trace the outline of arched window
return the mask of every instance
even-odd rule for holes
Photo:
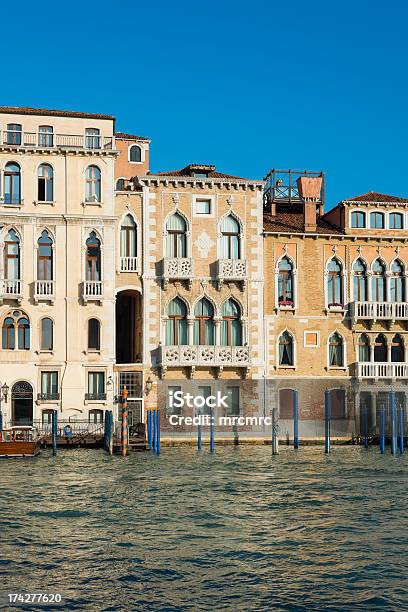
[[[121,178],[117,180],[116,185],[116,190],[119,191],[123,191],[125,188],[125,179]]]
[[[23,317],[18,320],[18,349],[30,350],[30,327],[28,319],[25,317]]]
[[[372,300],[376,302],[386,302],[386,281],[385,266],[382,262],[378,259],[373,262],[372,269],[373,274],[372,277]]]
[[[279,365],[288,366],[294,366],[294,352],[293,337],[288,331],[284,331],[279,338]]]
[[[384,229],[385,225],[384,220],[384,214],[381,212],[371,212],[370,215],[370,228],[373,229]]]
[[[130,147],[129,154],[129,161],[132,162],[136,162],[140,163],[141,161],[141,148],[137,145],[133,145]]]
[[[391,268],[390,287],[390,301],[393,303],[399,303],[405,301],[405,283],[404,268],[402,264],[399,260],[395,260],[392,264]]]
[[[52,247],[53,241],[48,232],[44,230],[38,240],[37,265],[37,272],[38,280],[53,280],[53,264]]]
[[[11,145],[15,144],[16,145],[21,145],[22,139],[22,124],[17,124],[12,123],[7,125],[7,136],[3,143]]]
[[[389,229],[403,229],[403,215],[400,213],[394,212],[389,214]]]
[[[278,267],[279,272],[278,279],[278,304],[281,306],[293,306],[294,302],[293,279],[293,265],[287,257],[283,257],[279,262]]]
[[[39,128],[38,141],[39,146],[49,147],[53,147],[53,127],[51,126],[40,126]]]
[[[362,302],[367,300],[367,271],[366,266],[363,260],[359,258],[355,262],[353,266],[354,284],[353,286],[354,290],[354,301]]]
[[[391,361],[400,363],[405,361],[404,356],[404,344],[402,338],[399,334],[396,334],[392,340],[391,347]]]
[[[100,323],[98,319],[92,318],[88,320],[88,349],[93,350],[100,350]]]
[[[92,165],[87,167],[86,172],[85,201],[89,203],[94,202],[101,202],[101,170],[96,166]]]
[[[15,323],[14,318],[8,317],[3,321],[2,336],[2,348],[9,350],[15,350]]]
[[[187,255],[187,227],[185,219],[178,213],[174,213],[167,221],[166,228],[167,233],[166,244],[166,256],[169,258],[185,258]]]
[[[363,334],[360,335],[358,343],[358,356],[359,362],[369,362],[370,360],[370,343],[369,339],[367,335],[363,333]]]
[[[168,318],[166,322],[166,345],[184,345],[188,344],[187,323],[187,308],[185,303],[180,298],[176,297],[168,304],[167,313]]]
[[[343,306],[343,289],[342,266],[339,260],[335,258],[330,260],[327,268],[328,272],[328,306]]]
[[[48,351],[53,350],[53,321],[49,318],[41,318],[40,339],[40,349]]]
[[[344,359],[343,340],[341,336],[336,332],[331,335],[329,339],[329,365],[332,367],[340,367],[344,366]]]
[[[5,238],[4,245],[4,271],[6,280],[20,280],[20,241],[15,230],[10,228]]]
[[[222,310],[221,333],[221,337],[220,344],[223,346],[242,346],[242,332],[241,313],[240,308],[236,302],[230,297],[223,305]]]
[[[374,361],[376,362],[383,363],[387,362],[387,342],[386,338],[384,334],[380,334],[375,338],[374,349]]]
[[[351,213],[351,227],[354,228],[364,228],[366,224],[365,219],[365,213],[361,211],[355,211]]]
[[[136,224],[131,214],[127,214],[122,222],[121,229],[120,252],[121,257],[136,257],[137,253],[136,245],[137,231]]]
[[[194,312],[195,316],[194,327],[194,345],[214,345],[215,341],[214,320],[213,321],[214,313],[214,308],[210,301],[206,298],[203,298],[196,304]]]
[[[53,202],[54,195],[53,178],[53,169],[51,165],[47,164],[41,164],[38,169],[38,202]]]
[[[20,166],[14,162],[10,162],[6,164],[4,174],[4,204],[21,204],[21,173]]]
[[[95,232],[91,232],[86,242],[86,280],[91,281],[101,281],[101,256],[100,241],[96,236]]]
[[[240,229],[238,221],[230,214],[222,219],[221,224],[221,248],[220,259],[240,259],[241,255],[240,234]]]
[[[100,147],[100,130],[96,128],[86,128],[85,133],[85,140],[86,148],[91,149],[99,149]]]

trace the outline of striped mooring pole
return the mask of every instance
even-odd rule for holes
[[[298,449],[299,447],[299,435],[298,431],[299,427],[299,422],[298,401],[298,392],[296,389],[294,392],[293,390],[294,398],[294,449]]]
[[[107,449],[109,453],[109,455],[113,456],[113,444],[114,426],[114,422],[113,411],[109,409],[108,414],[108,422],[109,426],[108,433],[108,447]]]
[[[121,441],[121,452],[122,456],[128,456],[128,410],[127,401],[128,391],[125,385],[122,391],[122,418]]]
[[[325,453],[330,455],[330,424],[331,416],[330,393],[327,389],[325,392]]]
[[[54,409],[52,412],[52,455],[56,457],[57,451],[57,441],[58,419],[58,414],[57,410]]]

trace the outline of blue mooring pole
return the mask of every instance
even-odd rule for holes
[[[2,433],[3,429],[3,414],[0,409],[0,434]],[[0,438],[1,440],[1,435]]]
[[[385,449],[385,409],[383,405],[382,405],[380,409],[380,453],[384,455]]]
[[[202,448],[202,428],[201,423],[200,421],[197,427],[197,446],[198,450],[201,450]],[[201,413],[198,414],[198,415],[201,420]]]
[[[57,434],[58,418],[58,414],[57,410],[53,410],[52,413],[52,455],[56,457],[57,451]]]
[[[331,414],[330,397],[330,393],[327,389],[325,392],[325,453],[328,454],[330,453],[330,424]]]
[[[156,455],[159,456],[160,454],[161,448],[160,427],[160,409],[157,409],[156,412]]]
[[[156,451],[156,421],[157,423],[156,411],[154,408],[152,411],[152,443],[151,447],[154,452]]]
[[[106,451],[108,448],[108,441],[109,421],[109,412],[110,411],[106,410],[104,412],[104,447]]]
[[[298,403],[298,391],[296,390],[292,393],[294,393],[294,449],[298,449],[299,445],[298,430],[299,424]]]
[[[152,412],[151,410],[147,410],[147,426],[148,444],[148,448],[151,449],[152,443]]]
[[[212,409],[211,408],[210,417],[210,452],[213,453],[215,452],[215,448],[214,429],[214,413]]]
[[[368,448],[368,412],[367,405],[365,405],[364,408],[363,416],[364,430],[364,445],[367,450]]]
[[[404,452],[404,407],[401,405],[399,412],[399,446],[400,454],[403,454]]]
[[[396,455],[397,451],[397,430],[396,407],[396,400],[395,393],[391,392],[391,430],[391,451],[392,455]]]

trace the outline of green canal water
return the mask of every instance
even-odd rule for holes
[[[149,453],[134,454],[126,459],[108,456],[102,451],[85,450],[61,451],[52,459],[47,449],[37,459],[0,461],[0,568],[2,609],[14,609],[5,599],[7,593],[62,593],[62,610],[392,610],[408,609],[408,486],[407,475],[408,457],[380,456],[377,448],[334,448],[331,457],[324,456],[321,447],[301,448],[298,452],[284,447],[278,457],[272,457],[270,447],[243,447],[217,449],[215,456],[189,448],[163,448],[160,459]],[[24,609],[42,609],[26,605]]]

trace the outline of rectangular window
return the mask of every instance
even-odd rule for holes
[[[88,399],[93,400],[99,400],[106,399],[105,390],[105,372],[88,372]]]
[[[58,371],[47,371],[41,373],[41,392],[44,399],[58,399],[57,395],[58,393]]]
[[[226,389],[228,409],[227,407],[226,412],[226,416],[239,416],[240,412],[239,390],[239,386],[228,386]]]
[[[194,204],[194,211],[196,215],[210,215],[212,211],[211,210],[211,199],[209,198],[196,198]]]
[[[198,389],[198,396],[202,397],[205,399],[212,395],[212,391],[211,386],[199,386]],[[196,409],[196,413],[205,414],[203,415],[208,415],[211,413],[211,409],[205,403],[203,407],[204,408]]]
[[[6,140],[7,144],[12,145],[12,144],[21,145],[22,137],[22,128],[21,124],[8,124],[7,127],[7,136]]]
[[[181,391],[181,386],[169,386],[167,387],[166,410],[167,414],[180,415],[182,410],[180,406],[174,406],[174,395],[176,392]]]

